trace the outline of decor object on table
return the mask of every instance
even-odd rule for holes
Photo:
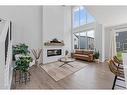
[[[67,49],[65,52],[65,59],[69,58],[68,57],[68,53],[69,53]]]
[[[97,53],[95,50],[94,55],[95,62],[99,63],[99,57],[100,55],[99,50]]]
[[[68,50],[65,51],[65,56],[68,55],[69,51],[68,53]]]
[[[62,62],[64,63],[59,66],[60,67],[61,67],[65,65],[70,65],[68,66],[74,67],[68,63],[70,63],[75,61],[75,59],[64,57],[66,58],[62,58],[61,57],[60,62]]]
[[[40,57],[42,50],[43,49],[36,49],[38,50],[32,49],[32,54],[34,55],[35,59],[35,65],[38,66],[39,65],[38,60]]]
[[[21,54],[26,55],[30,53],[28,49],[28,46],[25,44],[20,43],[20,44],[15,45],[12,47],[13,53],[13,60],[15,60],[15,55],[17,54]]]

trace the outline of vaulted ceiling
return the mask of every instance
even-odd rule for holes
[[[105,25],[106,26],[111,26],[118,25],[122,24],[127,23],[127,6],[85,6],[89,11],[96,19],[96,21],[100,23]]]

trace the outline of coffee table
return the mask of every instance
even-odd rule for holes
[[[68,63],[73,62],[76,60],[72,58],[62,58],[58,61],[63,62],[65,62],[63,64],[58,67],[61,67],[65,65],[68,65],[72,67],[74,67]]]

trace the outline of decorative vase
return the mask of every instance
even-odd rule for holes
[[[98,63],[101,61],[99,59],[95,59],[95,62]]]

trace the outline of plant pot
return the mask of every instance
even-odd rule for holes
[[[101,61],[99,59],[95,59],[95,62],[98,63]]]

